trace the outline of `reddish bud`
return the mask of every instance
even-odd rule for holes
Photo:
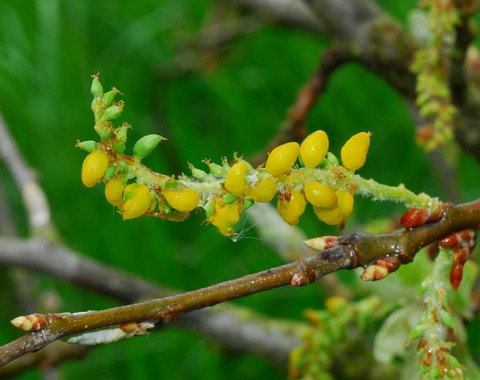
[[[337,245],[338,245],[338,240],[339,240],[338,236],[324,236],[322,237],[314,238],[303,242],[305,245],[313,249],[318,251],[322,251],[333,247]]]
[[[364,281],[375,281],[380,280],[386,277],[390,273],[394,272],[400,267],[401,263],[400,259],[396,256],[391,256],[377,261],[365,268],[364,272],[362,273],[361,278]]]
[[[453,264],[453,265],[450,272],[450,283],[453,289],[456,290],[458,289],[461,283],[463,276],[463,265]]]
[[[444,248],[449,249],[447,248],[452,248],[457,246],[466,247],[472,251],[476,244],[476,231],[472,229],[465,229],[447,236],[441,240],[440,240],[439,244]]]
[[[148,330],[154,327],[155,327],[154,324],[147,322],[132,322],[130,323],[122,324],[118,326],[124,333],[130,336],[138,336],[147,334]]]
[[[470,254],[474,249],[476,245],[476,231],[472,229],[465,229],[450,235],[442,239],[439,243],[444,249],[453,249],[453,264],[450,273],[450,282],[453,289],[457,290],[461,283],[463,276],[463,269],[464,265],[468,259]]]
[[[430,215],[430,211],[427,209],[419,209],[413,208],[406,211],[402,217],[400,221],[401,226],[405,228],[412,228],[417,227],[424,224],[428,219]]]
[[[37,331],[42,329],[45,325],[47,321],[45,315],[36,313],[25,316],[21,316],[14,318],[11,322],[14,326],[25,331]]]
[[[414,228],[424,224],[428,222],[433,222],[437,221],[442,217],[443,213],[443,208],[439,208],[434,212],[428,209],[411,208],[405,212],[400,221],[401,226],[405,228]]]

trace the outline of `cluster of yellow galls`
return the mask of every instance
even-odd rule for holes
[[[301,181],[291,174],[298,159],[305,170],[314,169],[323,163],[328,152],[329,142],[327,134],[321,129],[307,136],[301,144],[290,142],[279,146],[271,151],[263,168],[254,169],[245,161],[238,159],[226,172],[221,188],[208,192],[203,183],[202,190],[194,185],[199,181],[193,181],[187,185],[175,185],[171,188],[150,187],[142,183],[127,184],[126,176],[117,173],[107,179],[105,190],[106,200],[121,211],[124,219],[132,219],[154,211],[157,204],[161,212],[156,214],[171,220],[182,221],[197,207],[205,208],[207,216],[206,221],[216,226],[222,234],[229,236],[233,234],[237,223],[243,210],[250,206],[253,202],[269,202],[277,195],[277,209],[282,218],[289,224],[297,224],[308,203],[312,205],[315,213],[322,222],[331,225],[343,224],[353,210],[353,191],[346,186],[338,188],[321,183],[304,174]],[[358,170],[365,162],[370,140],[370,133],[362,132],[353,136],[346,142],[341,151],[342,166],[350,171]],[[82,181],[88,188],[105,179],[110,163],[109,155],[103,150],[95,149],[85,158],[82,168]]]
[[[107,179],[105,190],[105,196],[108,202],[118,208],[122,212],[123,220],[131,219],[139,217],[154,210],[157,202],[157,195],[148,186],[142,183],[135,183],[127,184],[125,176],[120,174]],[[182,189],[178,190],[164,190],[161,195],[176,212],[171,213],[169,219],[177,221],[184,220],[188,215],[188,213],[197,207],[200,199],[198,193],[191,189]],[[108,156],[106,152],[102,150],[93,150],[85,159],[82,166],[82,181],[86,187],[92,187],[104,178],[110,164]]]
[[[288,224],[297,224],[300,216],[304,213],[307,203],[311,204],[316,215],[322,222],[331,225],[343,224],[352,212],[354,200],[351,190],[341,189],[336,190],[330,186],[311,180],[306,180],[302,188],[294,187],[278,193],[277,211]],[[305,168],[315,168],[323,162],[328,152],[329,142],[327,134],[323,130],[318,130],[307,136],[301,144],[294,142],[286,143],[275,148],[269,155],[265,167],[266,171],[273,176],[281,176],[288,172],[295,163],[298,157]],[[353,171],[358,169],[364,165],[370,142],[370,133],[360,132],[349,139],[342,148],[341,155],[343,166],[349,170]]]

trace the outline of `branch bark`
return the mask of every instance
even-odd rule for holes
[[[162,287],[114,268],[107,266],[83,256],[63,246],[53,244],[49,241],[38,238],[24,240],[20,239],[0,239],[0,265],[18,267],[37,273],[42,273],[52,277],[126,303],[132,303],[142,299],[157,297],[166,297],[178,293],[176,291]],[[218,309],[199,310],[179,316],[173,325],[199,333],[221,344],[223,348],[237,352],[246,352],[255,354],[279,366],[286,366],[289,351],[299,343],[301,334],[307,328],[302,324],[288,323],[289,328],[281,328],[282,323],[262,316],[246,308],[231,305]]]
[[[28,352],[35,351],[64,336],[125,323],[136,322],[167,323],[178,316],[185,313],[256,293],[288,285],[300,286],[310,284],[325,275],[342,269],[351,269],[367,265],[375,261],[386,257],[395,256],[403,263],[411,262],[419,250],[429,244],[462,229],[480,226],[480,200],[469,203],[457,205],[446,204],[442,218],[438,222],[426,224],[419,227],[391,234],[373,235],[365,233],[353,233],[339,239],[338,245],[322,252],[315,256],[306,258],[278,267],[237,279],[217,284],[203,289],[120,307],[98,311],[69,314],[46,314],[43,328],[18,339],[0,348],[0,366]]]

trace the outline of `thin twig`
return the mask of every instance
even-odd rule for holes
[[[0,113],[0,158],[5,162],[21,191],[23,202],[25,205],[30,227],[33,233],[38,233],[44,229],[51,227],[50,211],[46,197],[43,191],[38,184],[37,179],[34,173],[29,167],[21,155],[8,131],[7,127],[2,115]]]
[[[35,273],[42,273],[52,277],[84,288],[125,303],[137,302],[141,299],[150,299],[154,297],[165,297],[179,292],[163,287],[91,259],[60,245],[53,244],[49,241],[38,238],[32,239],[1,239],[0,244],[0,265],[5,266],[13,266],[29,270]],[[272,321],[248,309],[232,305],[220,309],[214,308],[199,310],[179,316],[175,321],[175,325],[199,333],[219,343],[224,349],[253,353],[279,365],[285,365],[290,350],[299,343],[299,333],[293,328],[291,322],[289,331],[279,329],[279,321]],[[250,334],[253,329],[256,334]]]
[[[456,205],[447,204],[441,219],[437,222],[391,234],[375,235],[364,233],[354,233],[338,239],[339,245],[324,251],[315,256],[302,259],[295,262],[191,292],[105,310],[70,314],[45,314],[45,326],[39,331],[31,333],[0,348],[0,366],[28,352],[35,351],[62,337],[73,334],[125,323],[147,321],[154,323],[167,323],[179,315],[194,310],[211,306],[230,300],[287,285],[306,285],[329,273],[343,269],[351,269],[366,265],[384,257],[395,256],[403,263],[411,262],[421,248],[441,238],[463,229],[480,225],[480,200],[469,203]]]

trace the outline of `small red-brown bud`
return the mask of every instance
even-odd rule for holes
[[[321,251],[334,247],[334,246],[338,245],[339,236],[323,236],[321,237],[315,238],[304,241],[303,242],[305,245],[317,251]]]
[[[401,263],[400,259],[395,256],[391,256],[380,260],[378,260],[371,265],[367,266],[361,276],[362,281],[376,281],[380,280],[384,278],[389,274],[395,271],[400,267]]]
[[[427,209],[423,209],[413,208],[406,211],[402,217],[400,221],[401,226],[405,228],[413,228],[425,224],[430,216],[430,211]]]
[[[11,322],[14,326],[22,330],[27,331],[38,331],[42,329],[45,325],[47,321],[45,315],[36,313],[25,316],[21,316],[14,318]]]
[[[433,211],[429,209],[412,208],[406,211],[402,217],[400,221],[401,226],[405,228],[412,228],[417,227],[424,224],[428,222],[434,222],[439,220],[443,215],[444,208],[440,206],[437,210]]]
[[[459,287],[463,278],[463,265],[453,264],[450,273],[450,283],[451,285],[454,290],[458,290]]]

